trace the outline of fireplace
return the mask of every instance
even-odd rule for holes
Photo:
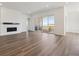
[[[7,30],[7,32],[10,32],[17,31],[17,27],[8,27]]]

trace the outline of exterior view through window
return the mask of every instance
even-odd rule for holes
[[[48,32],[53,31],[55,27],[55,21],[54,16],[47,16],[43,18],[43,31]]]

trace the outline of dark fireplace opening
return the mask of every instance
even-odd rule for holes
[[[17,31],[17,27],[8,27],[7,30],[7,32],[10,32]]]

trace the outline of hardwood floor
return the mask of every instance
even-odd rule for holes
[[[65,40],[66,45],[66,49],[67,55],[74,56],[79,56],[79,33],[67,33],[67,35],[66,35],[64,40]]]
[[[69,33],[68,32],[66,36],[62,36],[45,33],[42,33],[38,31],[36,32],[29,32],[27,36],[26,33],[22,33],[13,35],[4,36],[0,36],[0,55],[3,56],[60,56],[75,55],[79,55],[79,45],[78,47],[79,43],[79,39],[78,41],[79,37],[79,34]]]

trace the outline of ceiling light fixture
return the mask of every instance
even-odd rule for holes
[[[1,6],[4,4],[0,3],[0,7]]]
[[[31,11],[26,12],[29,13],[31,13]]]
[[[49,5],[46,5],[46,7],[49,7]]]

